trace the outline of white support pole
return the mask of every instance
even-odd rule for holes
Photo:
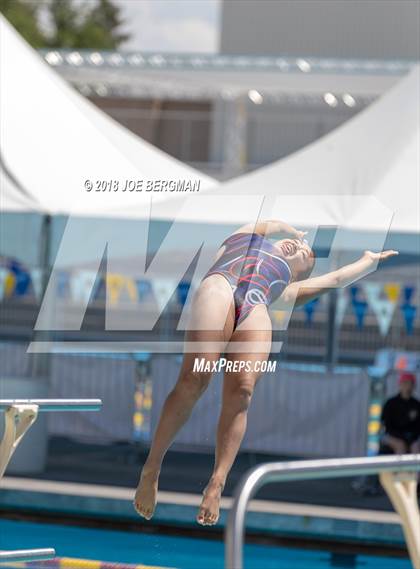
[[[103,402],[99,399],[19,399],[0,399],[0,410],[5,412],[5,429],[3,438],[0,444],[0,482],[13,454],[25,434],[37,418],[39,412],[52,411],[99,411]],[[52,547],[44,549],[35,549],[8,551],[0,551],[0,564],[6,562],[20,562],[51,559],[55,557],[55,551]]]
[[[387,493],[394,508],[400,517],[409,553],[414,569],[420,569],[420,514],[417,499],[417,473],[411,472],[404,473],[392,472],[381,472],[379,477],[381,484]]]
[[[242,174],[245,169],[247,161],[247,98],[243,93],[232,100],[226,102],[225,128],[224,147],[224,169],[226,174],[230,176]]]
[[[0,444],[0,480],[1,480],[13,454],[23,437],[30,427],[36,420],[38,413],[38,405],[14,405],[8,408],[5,412],[5,426],[3,439]]]
[[[4,399],[0,399],[0,411],[5,411],[5,430],[3,438],[0,444],[0,482],[15,450],[25,434],[37,418],[38,412],[55,411],[95,411],[101,409],[102,403],[100,399]]]

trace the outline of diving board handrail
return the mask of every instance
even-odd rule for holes
[[[52,411],[99,411],[102,406],[102,399],[0,399],[0,412],[3,411],[5,416],[5,429],[3,438],[0,442],[0,481],[17,447],[28,430],[36,420],[39,412]],[[44,549],[33,549],[9,551],[0,551],[0,564],[4,562],[21,562],[43,560],[47,560],[55,557],[55,551],[52,547]]]
[[[55,557],[56,553],[53,548],[46,548],[42,549],[29,549],[25,550],[5,551],[0,551],[0,563],[9,562],[22,562],[30,560],[33,561],[47,560]]]
[[[259,489],[266,484],[276,482],[344,477],[382,473],[414,473],[420,470],[420,454],[408,455],[312,460],[284,462],[276,462],[264,464],[255,467],[244,474],[234,492],[233,501],[225,531],[225,569],[243,569],[243,552],[246,510],[249,502]],[[420,518],[417,503],[413,496],[411,486],[409,506],[411,508],[409,516],[402,515],[402,511],[407,505],[401,507],[401,512],[398,504],[393,503],[402,519],[407,542],[414,567],[420,569]],[[415,481],[415,474],[409,482]],[[411,528],[406,526],[412,524]]]
[[[97,411],[101,409],[102,405],[101,399],[0,399],[0,411],[3,411],[13,406],[30,405],[35,405],[39,408],[38,410],[42,412],[49,411]]]

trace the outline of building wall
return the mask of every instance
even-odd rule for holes
[[[255,1],[242,0],[223,0],[222,15],[221,52],[235,54],[284,54],[308,56],[370,58],[386,58],[391,59],[406,58],[419,59],[420,45],[420,2],[416,0],[262,0]]]
[[[209,162],[218,166],[219,172],[212,173],[223,180],[229,179],[245,171],[249,171],[261,166],[285,157],[322,137],[356,115],[366,107],[366,103],[358,103],[354,108],[350,108],[343,104],[338,104],[336,108],[331,108],[327,104],[277,103],[264,103],[256,106],[250,101],[245,99],[244,106],[245,115],[244,124],[238,135],[239,140],[242,144],[242,148],[237,147],[236,152],[242,154],[243,166],[232,164],[230,157],[232,149],[232,138],[229,134],[229,123],[232,116],[235,112],[235,102],[219,101],[215,102],[212,109],[211,132]]]
[[[189,101],[151,100],[117,97],[92,97],[91,101],[113,118],[136,134],[157,147],[180,160],[187,162],[207,162],[209,151],[209,137],[210,125],[209,121],[211,105],[208,101]]]
[[[99,108],[140,137],[178,159],[199,168],[211,175],[223,180],[286,156],[321,137],[350,118],[363,109],[364,105],[360,104],[351,109],[342,104],[335,109],[325,105],[262,104],[256,106],[246,99],[244,109],[245,113],[243,129],[239,132],[243,154],[243,164],[234,168],[231,162],[232,140],[229,135],[230,121],[235,111],[235,104],[220,100],[211,102],[185,101],[155,101],[116,97],[92,97],[91,99]]]

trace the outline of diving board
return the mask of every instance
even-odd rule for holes
[[[0,563],[6,562],[24,562],[28,560],[34,561],[47,560],[55,557],[55,550],[52,548],[46,548],[42,549],[29,549],[25,550],[5,551],[0,551]]]
[[[102,403],[100,399],[22,399],[0,399],[0,410],[5,410],[12,406],[21,405],[35,405],[40,408],[43,412],[48,411],[97,411],[101,409]]]
[[[0,482],[13,454],[26,433],[36,420],[39,412],[59,411],[63,412],[72,411],[97,411],[101,409],[103,402],[99,399],[0,399],[0,411],[5,412],[5,428],[3,438],[0,444]],[[52,547],[42,549],[33,549],[9,551],[0,551],[0,563],[13,561],[17,562],[50,559],[55,557],[55,551]]]

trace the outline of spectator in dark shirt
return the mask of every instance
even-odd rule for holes
[[[402,372],[399,378],[399,394],[389,399],[384,406],[382,413],[382,422],[385,428],[385,432],[382,442],[389,446],[396,454],[415,453],[420,453],[420,401],[413,396],[416,383],[416,378],[414,374],[406,372]]]

